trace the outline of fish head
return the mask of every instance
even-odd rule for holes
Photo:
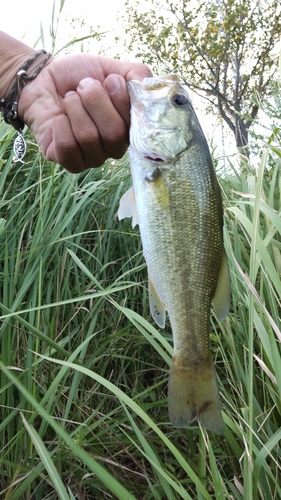
[[[202,131],[193,108],[188,94],[176,75],[165,75],[165,76],[146,78],[142,81],[132,80],[128,82],[128,90],[131,102],[130,148],[133,149],[135,155],[154,162],[169,162],[185,151],[198,136],[204,138]]]

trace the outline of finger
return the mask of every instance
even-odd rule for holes
[[[89,168],[98,167],[102,165],[108,157],[108,155],[104,149],[97,126],[86,110],[77,92],[72,91],[67,93],[63,101],[63,108],[67,116],[68,116],[71,128],[76,141],[80,148],[85,164],[85,168]]]
[[[66,114],[61,114],[54,119],[52,128],[53,136],[52,148],[53,154],[50,147],[48,152],[47,150],[46,158],[55,161],[72,173],[77,173],[82,172],[86,168],[81,150],[73,134],[69,119]]]
[[[150,69],[147,65],[141,63],[133,62],[126,62],[115,59],[99,56],[99,62],[102,68],[103,73],[106,77],[112,74],[117,74],[123,77],[127,83],[130,80],[135,79],[141,81],[147,77],[152,77],[153,75]]]
[[[77,89],[79,95],[85,108],[94,122],[98,130],[103,148],[107,155],[114,158],[121,158],[128,147],[128,129],[122,116],[121,116],[111,100],[109,95],[100,82],[87,77],[81,81]],[[127,93],[125,85],[122,79],[120,81],[120,96],[125,95]],[[115,100],[120,99],[116,96],[119,91],[115,94]]]
[[[107,77],[104,82],[104,87],[108,93],[115,108],[123,119],[128,129],[130,125],[130,101],[129,96],[127,90],[126,83],[123,77],[113,74]]]
[[[141,81],[145,78],[149,78],[153,76],[153,74],[149,67],[143,64],[139,63],[130,63],[130,67],[131,66],[125,76],[125,78],[126,82],[127,82],[133,79]]]

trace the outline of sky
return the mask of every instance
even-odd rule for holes
[[[123,8],[126,0],[65,0],[60,16],[59,27],[59,42],[61,46],[72,38],[74,34],[79,36],[88,33],[87,29],[79,30],[79,22],[75,22],[76,28],[75,30],[71,24],[71,19],[80,19],[86,22],[87,26],[91,26],[99,32],[110,31],[97,49],[101,47],[110,47],[115,36],[119,34],[120,30],[120,22],[116,20],[118,11]],[[45,46],[46,50],[51,50],[51,40],[48,34],[52,19],[53,0],[46,0],[42,1],[38,0],[2,0],[1,6],[0,29],[17,38],[22,40],[27,44],[33,46],[40,35],[40,21],[42,23],[45,34]],[[56,18],[59,13],[61,0],[56,0]],[[37,48],[41,48],[43,43],[39,42]],[[100,25],[99,29],[96,28]]]
[[[123,42],[125,35],[121,20],[126,0],[65,0],[59,18],[56,50],[60,49],[68,42],[74,38],[85,36],[89,34],[89,27],[92,27],[94,32],[107,32],[105,36],[99,41],[95,39],[90,42],[84,42],[84,50],[93,52],[112,57],[120,54],[124,59],[134,61],[134,54],[124,53]],[[52,42],[49,33],[51,23],[54,0],[2,0],[1,5],[0,29],[31,46],[35,46],[37,40],[36,50],[42,48],[42,41],[38,40],[40,36],[40,23],[42,23],[44,34],[44,48],[48,51],[52,51]],[[221,130],[214,132],[214,127],[210,125],[210,121],[203,111],[202,103],[197,102],[197,98],[192,97],[193,103],[204,131],[208,138],[215,138],[215,142],[222,143]],[[55,20],[58,16],[62,0],[55,0]],[[71,47],[71,51],[81,52],[81,43]],[[143,5],[146,9],[149,2],[146,0]],[[120,37],[120,42],[116,42],[115,36]],[[81,21],[87,24],[81,27]]]

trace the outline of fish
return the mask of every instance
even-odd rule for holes
[[[168,382],[168,409],[170,421],[174,428],[188,428],[196,419],[205,428],[218,434],[223,434],[223,424],[219,394],[210,342],[210,325],[211,303],[217,318],[221,321],[228,315],[230,304],[230,281],[227,260],[223,242],[223,208],[221,192],[213,165],[207,142],[187,92],[176,75],[146,77],[143,81],[131,80],[127,85],[131,106],[130,144],[129,151],[132,186],[121,198],[118,214],[120,220],[132,216],[132,226],[139,225],[144,257],[148,268],[148,286],[150,310],[155,322],[163,330],[168,313],[173,336],[173,353]]]

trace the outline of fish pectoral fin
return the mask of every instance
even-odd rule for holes
[[[221,321],[228,315],[230,306],[230,280],[229,271],[226,254],[224,249],[223,251],[221,264],[217,286],[212,302],[215,314],[216,314],[217,318]]]
[[[169,189],[162,175],[160,174],[156,181],[150,185],[152,185],[155,197],[161,209],[164,210],[169,209],[169,208],[171,204],[171,198]]]
[[[121,198],[117,215],[118,215],[119,220],[132,217],[132,227],[134,228],[138,223],[138,217],[136,203],[135,195],[134,190],[132,185],[125,193]]]
[[[160,328],[164,329],[165,325],[166,318],[166,314],[165,307],[160,297],[152,279],[149,273],[148,278],[149,301],[151,314],[153,318],[157,324]]]

